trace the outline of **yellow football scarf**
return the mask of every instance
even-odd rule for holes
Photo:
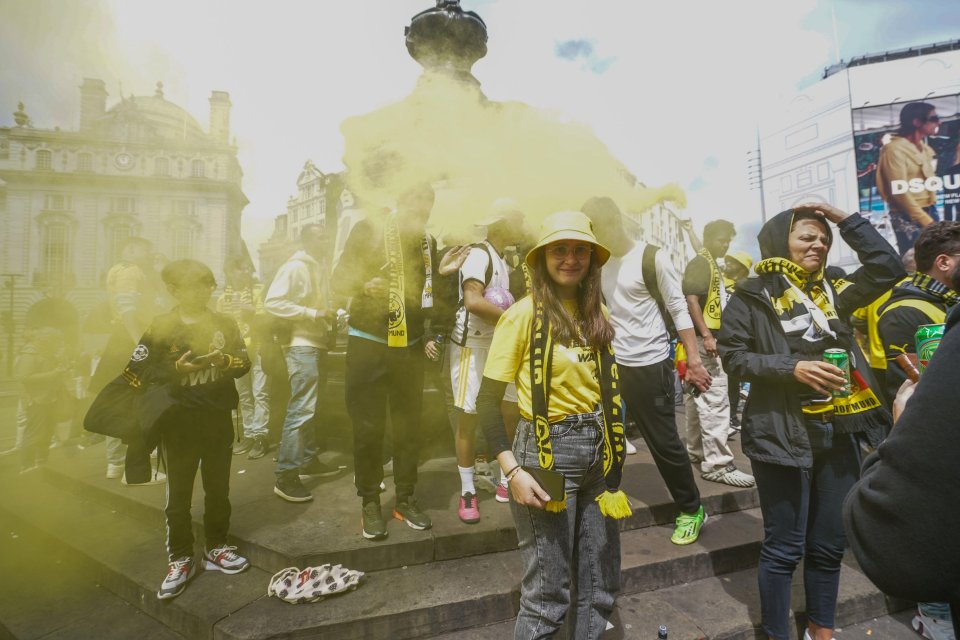
[[[712,330],[719,330],[721,323],[721,319],[722,309],[725,303],[722,292],[722,276],[720,271],[713,256],[704,248],[698,254],[708,261],[710,269],[710,281],[707,293],[706,301],[706,305],[703,311],[704,321],[707,327]]]
[[[405,306],[404,260],[397,214],[391,214],[386,217],[384,228],[384,238],[388,267],[388,331],[387,342],[389,347],[408,347],[408,337],[407,318]],[[425,233],[420,245],[425,275],[424,286],[421,297],[421,306],[425,309],[433,306],[432,287],[432,258],[430,248],[429,236]]]
[[[630,516],[632,512],[627,495],[619,488],[625,456],[625,439],[617,367],[611,345],[602,353],[594,354],[600,385],[604,427],[603,456],[603,468],[606,490],[597,499],[602,515],[616,519],[622,519]],[[531,379],[534,429],[537,441],[539,466],[544,469],[553,469],[554,464],[548,416],[548,409],[554,344],[542,304],[537,301],[530,345]],[[559,512],[566,509],[566,495],[559,500],[550,500],[545,507],[548,512]]]
[[[839,321],[829,286],[823,279],[823,268],[813,275],[785,258],[772,258],[761,261],[754,267],[758,274],[782,274],[787,284],[782,291],[769,291],[772,304],[785,330],[789,326],[796,332],[796,322],[791,322],[806,312],[802,297],[807,296],[824,315],[830,325],[838,325]],[[857,368],[864,364],[858,353],[847,349],[850,359],[851,381],[851,394],[846,397],[834,397],[830,403],[803,406],[804,413],[811,415],[834,411],[837,420],[842,421],[844,417],[854,416],[882,406],[874,391],[868,386]],[[832,284],[838,293],[850,285],[848,281],[839,278]]]

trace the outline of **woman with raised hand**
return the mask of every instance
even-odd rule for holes
[[[478,399],[478,412],[488,443],[508,479],[524,570],[515,639],[550,638],[567,618],[569,637],[581,639],[599,638],[604,631],[620,585],[620,553],[618,519],[631,515],[628,499],[619,487],[625,450],[616,368],[611,345],[614,332],[601,301],[600,270],[610,252],[597,241],[589,219],[580,212],[565,211],[552,214],[544,221],[538,243],[526,256],[532,279],[531,293],[502,314],[493,338]],[[511,447],[507,439],[500,408],[504,390],[509,382],[516,382],[521,418]],[[571,604],[571,591],[578,595]]]
[[[759,277],[741,281],[725,309],[717,344],[726,370],[752,386],[741,423],[743,452],[751,459],[765,525],[758,570],[763,632],[775,640],[788,639],[792,574],[802,559],[803,563],[808,623],[804,639],[831,640],[834,623],[841,562],[847,545],[842,522],[842,501],[859,476],[861,446],[876,446],[890,427],[890,416],[881,403],[868,364],[855,341],[848,320],[853,310],[866,306],[905,275],[896,253],[863,216],[846,213],[828,204],[808,204],[782,212],[767,221],[757,236],[763,260],[753,267]],[[854,250],[863,266],[847,279],[825,276],[827,254],[834,239],[831,223],[836,226],[844,241]],[[849,360],[849,373],[825,360],[827,350],[843,350]]]

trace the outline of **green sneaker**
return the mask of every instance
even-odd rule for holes
[[[693,543],[698,539],[701,528],[706,521],[708,516],[705,512],[704,507],[701,505],[696,513],[692,514],[687,514],[681,513],[676,519],[674,532],[671,538],[672,543],[678,545],[685,545]]]
[[[432,522],[429,516],[421,510],[417,504],[416,499],[412,497],[397,498],[396,506],[393,514],[394,518],[406,522],[408,526],[416,530],[422,530],[432,528]]]
[[[371,540],[382,540],[386,538],[388,534],[385,521],[382,516],[380,504],[378,500],[372,500],[362,505],[362,534],[364,538]]]

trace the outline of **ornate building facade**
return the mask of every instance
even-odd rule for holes
[[[242,173],[230,135],[230,101],[228,93],[214,90],[210,97],[209,125],[206,131],[188,111],[165,99],[159,82],[154,95],[123,98],[108,108],[104,81],[87,78],[80,87],[80,123],[77,131],[35,128],[21,103],[14,115],[15,125],[0,127],[0,271],[14,281],[18,308],[45,293],[65,296],[82,311],[100,297],[106,272],[115,261],[125,237],[141,236],[153,241],[156,251],[166,259],[193,258],[206,262],[220,278],[225,257],[246,252],[240,236],[241,213],[248,201],[241,188]]]
[[[337,234],[337,229],[340,212],[343,207],[340,200],[343,189],[342,175],[335,173],[323,174],[311,160],[307,160],[296,181],[297,194],[288,199],[286,212],[275,217],[274,222],[274,230],[269,240],[259,246],[259,271],[264,282],[269,282],[281,264],[295,251],[300,231],[307,224],[319,224],[326,230],[332,247]]]

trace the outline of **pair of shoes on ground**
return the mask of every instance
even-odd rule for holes
[[[678,545],[686,545],[691,544],[698,539],[702,527],[708,519],[702,504],[696,513],[690,514],[680,513],[675,520],[675,527],[674,532],[671,538],[672,543]]]
[[[953,628],[952,620],[946,620],[932,617],[925,614],[918,604],[917,612],[911,622],[912,628],[923,637],[932,640],[956,640]]]
[[[411,496],[398,498],[393,513],[393,518],[404,522],[414,530],[425,530],[432,527],[432,521],[428,515],[420,509],[416,499]],[[385,521],[382,515],[379,499],[365,501],[362,506],[362,536],[369,540],[384,540],[388,534]]]
[[[303,486],[302,481],[316,477],[332,477],[338,475],[341,471],[340,467],[332,466],[315,458],[306,465],[296,470],[278,475],[274,489],[274,493],[281,498],[290,502],[306,502],[314,499],[310,491]]]
[[[181,594],[185,588],[188,581],[194,577],[196,566],[195,559],[191,556],[184,556],[169,563],[167,573],[157,593],[157,599],[171,599]],[[209,570],[217,570],[227,574],[236,574],[247,570],[250,565],[249,560],[236,553],[236,546],[226,545],[220,545],[209,551],[204,556],[204,569]]]
[[[249,438],[245,437],[233,445],[233,455],[239,455],[248,454],[248,459],[258,459],[264,457],[270,448],[264,436],[256,436]]]
[[[723,468],[708,472],[701,473],[701,477],[706,480],[726,484],[734,487],[747,488],[755,486],[755,480],[753,476],[745,473],[737,469],[732,463]]]

